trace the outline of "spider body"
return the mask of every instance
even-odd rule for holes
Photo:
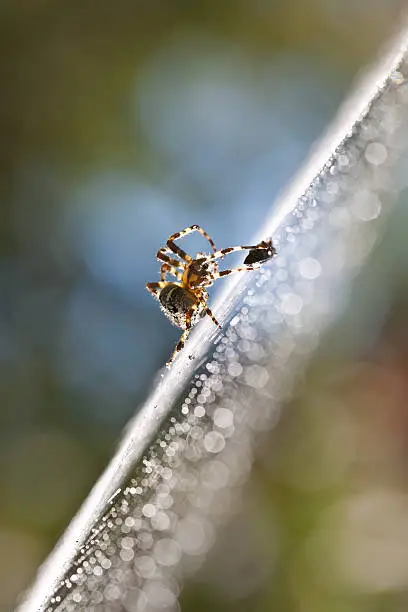
[[[203,300],[199,300],[193,291],[186,288],[175,283],[168,283],[160,292],[158,296],[162,311],[175,326],[185,330],[187,326],[187,315],[192,309],[194,313],[190,319],[191,327],[195,325],[201,317],[205,316],[206,313],[203,306]]]
[[[184,331],[167,366],[169,366],[178,352],[182,349],[192,327],[197,323],[199,319],[207,314],[221,330],[221,327],[208,306],[209,297],[206,288],[210,286],[218,279],[233,273],[260,268],[261,264],[272,258],[276,252],[271,240],[263,241],[257,245],[230,247],[221,250],[217,250],[213,241],[205,231],[197,225],[193,225],[173,235],[167,240],[166,247],[161,248],[157,254],[157,258],[162,262],[160,282],[147,283],[147,288],[159,301],[163,312],[172,323]],[[209,242],[212,248],[212,253],[198,253],[194,259],[179,247],[175,241],[191,233],[196,231],[202,234]],[[217,260],[224,258],[227,254],[242,250],[249,250],[243,266],[231,269],[220,271]],[[173,281],[167,280],[168,273],[177,279]]]
[[[215,277],[219,270],[217,262],[212,260],[208,260],[208,255],[206,256],[202,253],[198,253],[196,258],[186,265],[182,280],[184,285],[189,287],[195,290],[201,287],[209,286],[213,284]]]

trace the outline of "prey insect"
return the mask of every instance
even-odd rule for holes
[[[159,301],[162,310],[174,325],[184,330],[182,335],[167,365],[168,368],[177,354],[183,347],[192,327],[197,323],[199,319],[207,314],[218,327],[222,329],[219,323],[208,306],[209,296],[206,288],[212,285],[218,279],[234,273],[257,269],[276,254],[276,250],[273,245],[271,240],[263,241],[256,245],[230,247],[218,250],[213,241],[206,231],[198,225],[193,225],[170,236],[165,247],[158,250],[157,259],[162,262],[160,273],[160,281],[147,283],[147,288]],[[194,232],[199,232],[210,244],[212,252],[208,253],[200,252],[193,258],[176,244],[176,241]],[[218,261],[228,254],[244,250],[249,251],[243,265],[235,268],[224,270],[219,269]],[[173,276],[175,280],[167,280],[168,275]]]

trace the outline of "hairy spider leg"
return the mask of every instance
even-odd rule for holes
[[[181,269],[184,269],[185,265],[186,264],[178,259],[173,258],[166,254],[169,250],[165,247],[163,247],[157,252],[156,257],[159,261],[163,261],[171,266]]]
[[[181,231],[177,232],[169,237],[166,244],[165,248],[160,250],[159,252],[168,253],[170,249],[170,251],[178,255],[180,258],[189,263],[194,259],[177,245],[176,246],[175,241],[187,235],[196,231],[203,235],[209,242],[215,253],[216,251],[216,247],[214,242],[209,235],[204,229],[197,225],[193,225],[188,227]]]
[[[146,289],[147,287],[148,291],[157,296],[160,291],[170,283],[167,281],[161,281],[159,282],[150,282],[146,284]],[[176,283],[174,284],[181,285],[181,283],[180,283]]]
[[[168,369],[176,356],[182,349],[191,331],[192,326],[191,322],[194,314],[198,307],[198,303],[197,305],[190,309],[186,315],[186,327],[178,343],[175,348],[173,353],[166,365]],[[215,317],[210,309],[207,305],[204,297],[201,297],[199,301],[204,307],[206,312],[221,331],[223,329]]]
[[[222,330],[222,326],[219,323],[213,314],[210,308],[204,303],[205,305],[205,309],[206,313],[212,320],[219,329]]]
[[[178,343],[175,348],[173,353],[166,365],[168,369],[176,356],[182,349],[186,341],[191,330],[191,323],[193,315],[197,308],[197,306],[195,306],[187,312],[186,317],[186,327]]]
[[[188,263],[190,263],[194,259],[177,245],[173,242],[169,240],[167,242],[167,246],[163,248],[159,251],[163,253],[167,253],[171,252],[178,255],[181,259]],[[182,262],[180,262],[179,265],[182,265]]]
[[[210,244],[214,252],[218,251],[217,250],[214,242],[210,236],[203,228],[196,224],[188,227],[174,234],[169,238],[167,242],[173,242],[186,236],[194,232],[199,232],[202,236],[206,238]]]
[[[177,268],[170,265],[166,263],[163,263],[161,267],[160,273],[161,277],[161,281],[166,281],[167,274],[171,274],[181,281],[182,279],[182,272]]]
[[[258,264],[254,265],[246,265],[231,269],[225,270],[218,272],[214,273],[206,284],[208,286],[212,285],[214,281],[220,278],[236,273],[245,271],[256,270],[260,268],[262,264]]]
[[[269,248],[275,252],[273,245],[272,247],[272,242],[263,242],[257,245],[247,246],[242,246],[228,247],[207,255],[204,255],[204,259],[211,260],[223,258],[228,254],[245,250],[265,250]]]
[[[201,304],[206,313],[212,320],[217,327],[221,330],[222,330],[222,326],[220,325],[218,321],[215,317],[208,305],[208,302],[209,296],[206,290],[201,289],[199,293],[197,291],[196,294],[198,299],[200,304]]]

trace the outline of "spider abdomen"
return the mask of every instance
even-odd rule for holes
[[[159,300],[164,313],[174,325],[182,329],[186,329],[187,315],[193,308],[195,311],[191,321],[193,326],[202,315],[200,305],[193,293],[187,289],[174,283],[170,283],[162,289],[159,295]]]

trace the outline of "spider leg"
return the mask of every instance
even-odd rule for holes
[[[220,278],[236,273],[246,271],[256,270],[260,268],[260,264],[256,264],[254,265],[246,265],[231,269],[221,271],[214,274],[211,278],[211,283]]]
[[[207,291],[203,288],[198,289],[200,290],[196,290],[196,296],[207,315],[208,315],[219,329],[222,330],[222,328],[217,319],[216,319],[208,305],[209,296]]]
[[[160,282],[153,282],[147,283],[146,287],[150,293],[151,293],[157,297],[160,292],[165,286],[169,284],[167,281],[162,281]]]
[[[167,246],[163,249],[160,251],[165,252],[171,252],[177,254],[180,258],[186,262],[190,263],[193,259],[193,258],[184,251],[170,239],[167,242]]]
[[[169,250],[165,247],[160,249],[157,253],[156,258],[161,261],[165,262],[171,266],[174,267],[178,268],[182,268],[186,265],[181,261],[173,258],[166,254]]]
[[[197,308],[196,306],[186,313],[186,327],[178,343],[175,348],[173,353],[166,365],[168,369],[176,356],[183,348],[186,341],[191,330],[191,323],[193,315]]]
[[[206,313],[212,320],[219,329],[222,330],[222,328],[218,321],[213,314],[211,310],[208,306],[205,306],[205,309]]]
[[[167,274],[171,274],[181,281],[182,279],[182,272],[175,267],[170,265],[167,263],[163,263],[161,267],[160,273],[161,277],[161,281],[166,281],[166,278]]]
[[[214,252],[217,250],[214,242],[210,236],[203,228],[196,224],[188,227],[181,231],[174,234],[169,238],[168,242],[173,242],[190,234],[194,232],[199,232],[202,236],[206,238],[210,244]]]
[[[210,260],[219,259],[224,257],[228,254],[245,250],[254,251],[268,251],[271,253],[270,256],[265,258],[265,260],[271,257],[276,253],[275,249],[272,245],[272,241],[263,241],[257,245],[243,246],[238,246],[225,248],[214,252],[204,257]]]
[[[216,247],[213,241],[209,235],[204,229],[199,226],[195,224],[180,231],[170,236],[166,244],[166,248],[160,251],[168,252],[169,250],[176,254],[185,261],[190,262],[192,261],[192,257],[189,255],[177,245],[176,246],[175,241],[189,234],[197,231],[206,238],[209,242],[214,252],[216,252]]]

